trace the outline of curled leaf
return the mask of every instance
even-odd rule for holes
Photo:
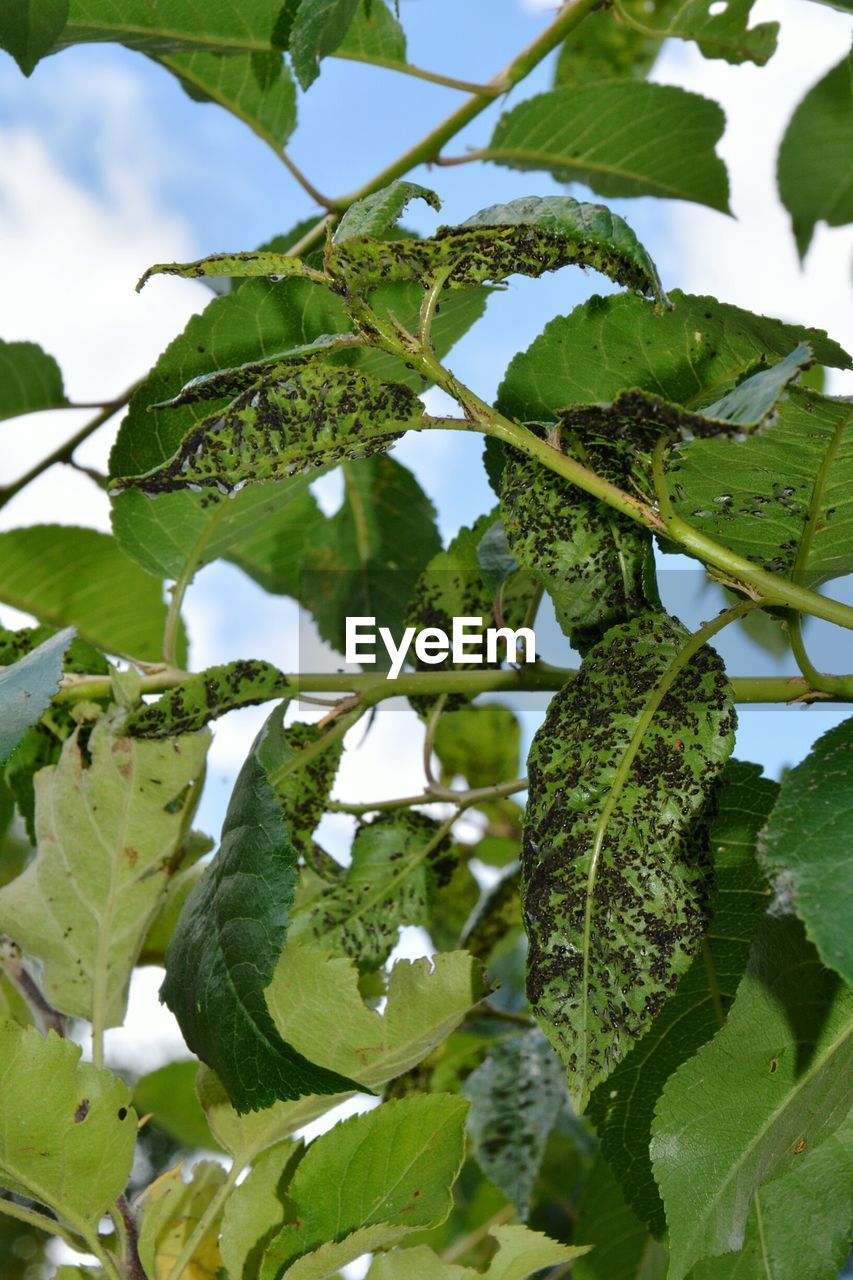
[[[366,236],[353,236],[334,246],[327,263],[331,274],[362,288],[373,288],[380,282],[415,279],[426,285],[440,277],[445,285],[452,288],[501,280],[514,273],[536,277],[569,264],[592,267],[617,282],[663,302],[667,301],[652,260],[626,222],[603,205],[578,202],[569,196],[524,197],[506,204],[489,206],[458,226],[440,227],[433,237],[422,240],[376,240]]]
[[[385,449],[406,431],[419,427],[424,408],[415,393],[402,384],[386,383],[356,370],[312,365],[293,367],[253,390],[245,391],[219,414],[204,421],[187,435],[172,458],[140,476],[118,479],[115,492],[135,488],[151,495],[185,489],[213,487],[224,493],[233,493],[248,483],[283,479],[301,469],[364,456]]]

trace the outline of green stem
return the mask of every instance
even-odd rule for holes
[[[547,55],[563,41],[598,4],[600,0],[568,0],[551,24],[524,50],[515,57],[510,63],[419,142],[405,152],[367,183],[335,204],[342,209],[389,184],[421,164],[435,161],[445,144],[487,109],[497,93],[506,92],[526,77]]]
[[[328,56],[339,59],[387,69],[445,87],[478,96],[489,95],[492,99],[505,91],[503,87],[492,84],[481,85],[430,71],[409,63],[402,63],[389,58],[347,51],[340,49]]]
[[[0,1196],[0,1213],[62,1239],[69,1247],[79,1252],[86,1252],[89,1244],[83,1239],[72,1233],[56,1220],[38,1211],[26,1207]]]
[[[420,310],[418,334],[420,345],[425,350],[431,350],[431,329],[441,292],[453,269],[452,263],[436,271],[427,290],[425,291]]]
[[[718,544],[690,526],[675,514],[666,483],[665,462],[669,439],[663,435],[656,444],[653,456],[653,479],[661,517],[667,534],[678,546],[725,573],[730,578],[740,581],[760,595],[762,604],[788,606],[800,612],[815,616],[849,629],[853,629],[853,609],[838,601],[826,598],[796,583],[781,578]]]
[[[114,400],[105,404],[94,418],[82,427],[73,435],[15,481],[8,485],[0,487],[0,509],[22,490],[41,474],[57,463],[64,463],[70,461],[76,448],[112,417],[129,401],[138,384],[135,384]]]
[[[801,615],[792,611],[788,623],[789,640],[792,652],[799,668],[810,687],[831,696],[846,699],[853,699],[853,675],[832,675],[819,672],[814,666],[809,658],[804,642]]]
[[[426,724],[422,752],[423,767],[429,790],[433,793],[440,788],[433,774],[432,761],[435,734],[447,700],[447,694],[442,694],[437,699],[431,710]]]
[[[420,794],[368,803],[353,803],[331,800],[327,805],[328,811],[359,815],[374,812],[425,805],[453,803],[468,808],[484,802],[503,798],[527,789],[528,781],[526,777],[509,782],[481,788],[462,790],[432,786]]]
[[[394,682],[374,673],[290,673],[285,678],[295,694],[311,693],[370,694],[376,702],[392,697],[460,693],[472,696],[494,692],[515,693],[555,692],[578,674],[576,670],[539,662],[517,669],[475,671],[448,671],[404,673]],[[825,698],[826,694],[814,688],[802,677],[773,677],[751,676],[730,679],[735,701],[744,704],[787,703]],[[65,703],[107,698],[113,693],[108,676],[65,676],[54,701]],[[178,670],[166,670],[141,678],[141,694],[157,693],[179,686],[190,677],[188,673]],[[853,693],[836,694],[836,701],[853,701]]]
[[[328,210],[333,209],[333,202],[323,195],[310,181],[307,177],[291,159],[285,150],[277,151],[281,161],[295,180],[309,196],[319,205]]]
[[[255,1153],[254,1149],[243,1154],[235,1159],[225,1179],[199,1218],[165,1280],[181,1280],[185,1270],[237,1182],[239,1177],[250,1162]]]

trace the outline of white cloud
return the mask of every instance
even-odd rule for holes
[[[208,296],[201,285],[163,279],[141,297],[134,292],[135,280],[152,261],[193,256],[193,237],[185,220],[159,204],[151,169],[158,136],[148,116],[141,83],[132,76],[89,67],[87,77],[70,71],[38,92],[51,95],[57,127],[50,130],[51,146],[32,126],[0,126],[0,270],[4,285],[0,298],[0,335],[4,340],[35,340],[60,361],[69,398],[85,402],[115,397],[142,374]],[[86,477],[57,466],[1,512],[0,527],[7,528],[49,519],[108,528],[108,500]],[[4,426],[3,480],[12,479],[63,441],[88,419],[87,412],[38,414]],[[86,124],[86,160],[91,169],[82,180],[67,166],[62,123],[66,113],[79,132]],[[81,462],[103,468],[112,433],[107,427],[78,452]]]
[[[757,0],[751,22],[778,20],[781,26],[778,51],[764,68],[704,59],[694,44],[678,41],[668,42],[653,77],[717,100],[725,109],[728,125],[719,149],[731,175],[731,202],[736,221],[695,205],[669,205],[670,240],[658,257],[668,283],[694,293],[707,293],[758,312],[827,329],[842,345],[851,346],[850,265],[853,248],[853,229],[819,227],[802,271],[799,264],[787,214],[779,202],[775,182],[775,158],[782,135],[796,105],[816,81],[842,57],[849,44],[849,18],[820,4],[802,4],[795,0]],[[851,379],[833,375],[832,391],[849,390]]]

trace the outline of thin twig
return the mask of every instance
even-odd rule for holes
[[[326,807],[333,812],[340,812],[358,816],[366,813],[418,806],[452,804],[460,808],[472,807],[485,802],[503,798],[527,789],[528,781],[526,777],[513,781],[475,789],[455,789],[442,787],[436,784],[419,794],[373,802],[359,803],[331,800]]]
[[[4,506],[23,489],[41,474],[57,463],[69,462],[76,448],[127,404],[139,384],[135,383],[117,398],[107,403],[93,419],[82,427],[63,444],[59,446],[15,481],[8,485],[0,487],[0,507]]]
[[[330,211],[335,208],[334,202],[322,194],[310,181],[307,177],[290,158],[286,151],[282,150],[279,154],[282,162],[297,182],[314,201],[324,208]]]
[[[337,49],[331,56],[337,59],[361,63],[390,70],[442,86],[478,96],[498,97],[509,88],[504,84],[479,84],[433,72],[409,63],[403,63],[390,59]]]
[[[46,1034],[51,1030],[64,1039],[67,1032],[67,1022],[65,1017],[48,1002],[36,982],[24,967],[21,950],[16,943],[5,935],[0,935],[0,964],[10,982],[18,991],[28,1006],[37,1026]]]
[[[434,793],[440,786],[434,774],[432,766],[432,759],[435,735],[447,700],[447,694],[442,694],[437,699],[430,711],[427,721],[424,736],[422,756],[424,773],[427,781],[427,790]]]
[[[116,1202],[116,1208],[122,1219],[125,1230],[125,1242],[124,1265],[126,1280],[149,1280],[139,1255],[139,1237],[138,1228],[135,1216],[126,1196],[122,1194]]]

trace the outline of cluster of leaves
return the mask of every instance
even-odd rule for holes
[[[603,197],[649,194],[729,207],[717,104],[645,79],[666,36],[695,41],[705,56],[764,64],[774,51],[777,24],[750,25],[749,1],[576,2],[503,74],[393,172],[260,249],[147,271],[235,281],[195,316],[133,391],[110,456],[111,535],[47,524],[0,534],[0,601],[32,614],[40,625],[0,633],[0,1207],[32,1253],[45,1232],[94,1259],[54,1270],[58,1280],[322,1280],[370,1253],[370,1280],[520,1280],[544,1270],[585,1280],[721,1280],[738,1276],[833,1280],[848,1251],[853,960],[844,855],[853,833],[853,721],[838,723],[778,785],[733,756],[736,698],[771,696],[766,682],[731,680],[708,641],[755,609],[783,610],[802,677],[772,696],[853,698],[853,677],[816,672],[802,644],[801,614],[853,627],[853,610],[814,589],[848,571],[853,505],[853,415],[848,401],[825,395],[811,367],[850,369],[851,358],[826,334],[662,287],[654,263],[625,220],[604,206],[565,195],[512,200],[420,239],[398,225],[410,200],[440,201],[403,177],[559,45],[555,87],[504,112],[478,159],[585,183]],[[204,11],[185,0],[29,0],[0,16],[0,42],[29,74],[40,58],[80,41],[118,40],[163,64],[197,98],[219,102],[280,152],[296,124],[296,82],[307,89],[325,57],[347,57],[466,87],[409,65],[402,26],[383,0],[226,0]],[[467,618],[514,631],[533,621],[546,597],[581,668],[423,663],[392,685],[381,671],[316,678],[249,659],[190,673],[180,609],[193,575],[225,557],[270,592],[297,598],[338,651],[346,616],[371,615],[394,636]],[[507,276],[589,266],[623,289],[556,318],[507,368],[494,406],[458,381],[443,359]],[[851,219],[849,57],[798,107],[779,152],[779,185],[803,255],[817,223]],[[424,721],[425,791],[418,797],[347,805],[331,799],[349,727],[399,689]],[[388,450],[405,433],[449,426],[481,432],[496,505],[442,547],[428,495]],[[128,1083],[105,1066],[105,1030],[123,1023],[134,968],[164,964],[163,994],[194,1056]],[[214,720],[241,706],[275,702],[236,779],[217,849],[193,828]],[[740,601],[692,634],[662,608],[654,551],[695,555]],[[0,343],[0,417],[68,406],[58,365],[33,343]],[[521,725],[510,708],[475,695],[514,686],[555,691],[521,774]],[[330,858],[315,834],[327,809],[357,818],[349,861]],[[293,720],[289,703],[303,690],[346,693],[319,722]],[[325,516],[309,481],[334,466],[344,474],[343,505]],[[429,935],[433,960],[393,961],[400,928],[417,925]],[[356,1096],[372,1105],[306,1142],[304,1128]],[[432,418],[420,395],[434,384],[459,404],[457,420]],[[80,1022],[91,1025],[91,1063],[74,1042]]]

